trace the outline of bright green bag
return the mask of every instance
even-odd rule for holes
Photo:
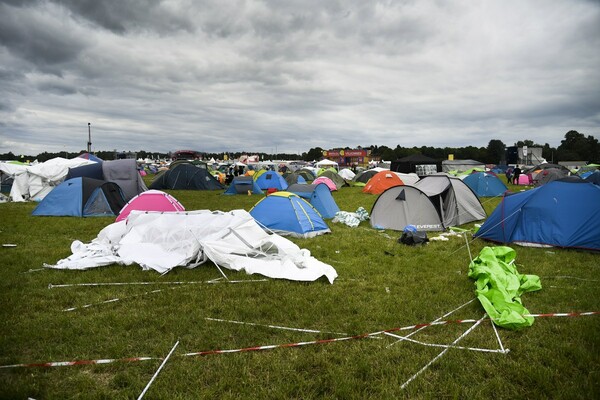
[[[509,329],[515,330],[533,325],[534,318],[526,315],[530,313],[521,303],[521,294],[542,289],[540,278],[536,275],[525,275],[519,274],[514,264],[516,253],[512,248],[503,246],[487,247],[482,249],[478,257],[469,264],[469,277],[475,280],[477,297],[487,313],[496,325]]]

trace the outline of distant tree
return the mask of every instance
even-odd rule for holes
[[[525,147],[523,146],[532,147],[536,147],[534,144],[534,142],[530,140],[526,140],[522,141],[519,141],[516,143],[515,144],[516,147]]]
[[[315,148],[311,148],[305,155],[303,159],[306,161],[320,160],[323,156],[323,150],[320,146]]]
[[[485,159],[480,160],[487,163],[496,164],[500,163],[505,157],[506,145],[500,140],[494,139],[489,141],[487,148],[487,154]]]
[[[574,130],[571,130],[565,134],[565,139],[561,140],[561,144],[557,149],[557,158],[561,161],[572,161],[576,160],[589,161],[597,161],[600,157],[600,146],[597,139],[592,136],[585,137],[585,135]]]
[[[547,142],[542,148],[542,157],[549,162],[554,162],[554,160],[556,153],[557,153],[556,148],[552,148]]]
[[[380,149],[384,148],[383,149],[383,151],[381,153],[381,159],[385,161],[391,161],[395,160],[395,151],[390,148],[386,146],[381,146]]]
[[[472,146],[466,146],[468,147],[456,149],[455,159],[471,159],[483,162],[487,155],[487,150],[484,148],[479,148]]]

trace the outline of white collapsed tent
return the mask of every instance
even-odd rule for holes
[[[10,196],[11,200],[15,202],[22,202],[30,200],[40,201],[56,186],[64,181],[69,169],[89,164],[92,164],[96,162],[81,158],[66,159],[58,157],[45,162],[19,168],[13,166],[5,171],[9,164],[0,166],[3,172],[12,175],[14,181],[11,189]]]
[[[300,281],[314,281],[325,275],[331,284],[337,276],[335,269],[311,256],[308,250],[300,248],[292,242],[276,234],[269,234],[262,229],[246,210],[237,210],[227,212],[202,210],[190,212],[171,212],[167,213],[132,211],[126,220],[114,223],[103,229],[90,244],[74,241],[71,246],[72,255],[52,265],[44,264],[49,268],[82,270],[112,264],[130,265],[136,263],[146,270],[152,269],[163,274],[178,266],[193,268],[210,260],[218,267],[276,278]]]

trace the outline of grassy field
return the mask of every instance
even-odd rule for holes
[[[183,353],[291,343],[355,335],[432,321],[474,299],[474,282],[467,277],[469,254],[464,239],[458,238],[411,248],[398,243],[399,232],[373,230],[366,221],[356,228],[329,222],[332,234],[293,241],[336,269],[339,277],[332,286],[324,279],[309,283],[274,280],[233,284],[164,285],[160,282],[207,281],[221,276],[211,263],[191,270],[180,268],[162,276],[135,266],[109,266],[87,271],[39,270],[44,263],[53,263],[69,255],[72,240],[91,241],[112,218],[53,218],[29,216],[35,203],[0,204],[0,243],[17,245],[1,248],[0,313],[0,366],[22,363],[126,358],[144,356],[158,358],[146,361],[55,367],[0,368],[0,398],[13,399],[126,399],[138,397],[176,341],[180,343],[144,397],[151,399],[186,399],[329,398],[333,399],[444,398],[492,399],[537,398],[589,399],[600,397],[600,316],[536,319],[533,326],[519,331],[497,330],[507,354],[451,348],[402,389],[403,385],[445,349],[397,340],[387,336],[264,351],[184,357]],[[600,257],[596,254],[570,250],[515,247],[519,272],[541,276],[543,290],[523,295],[523,304],[533,313],[600,311]],[[259,196],[224,196],[216,192],[170,192],[188,209],[249,210]],[[473,324],[455,324],[425,328],[410,338],[426,343],[451,344]],[[486,320],[459,342],[459,346],[498,350],[499,344],[490,322]],[[333,195],[342,210],[355,211],[360,205],[369,211],[377,196],[362,194],[359,188],[344,188]],[[480,319],[485,311],[476,300],[444,319]],[[48,285],[96,282],[157,282],[149,285],[52,288]],[[473,255],[492,243],[469,238]],[[226,271],[232,281],[262,278]],[[278,329],[266,325],[321,330],[315,333]],[[483,201],[488,215],[500,200],[488,199]],[[241,321],[256,325],[214,321],[207,318]],[[93,304],[67,313],[62,309]],[[118,297],[119,301],[101,303]]]

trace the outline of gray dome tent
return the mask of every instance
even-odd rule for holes
[[[371,224],[374,228],[381,229],[403,230],[407,225],[413,225],[422,231],[440,231],[452,226],[456,226],[486,218],[486,214],[478,198],[468,186],[458,178],[451,177],[444,175],[430,175],[413,185],[396,186],[388,189],[380,195],[373,206],[370,218]]]

